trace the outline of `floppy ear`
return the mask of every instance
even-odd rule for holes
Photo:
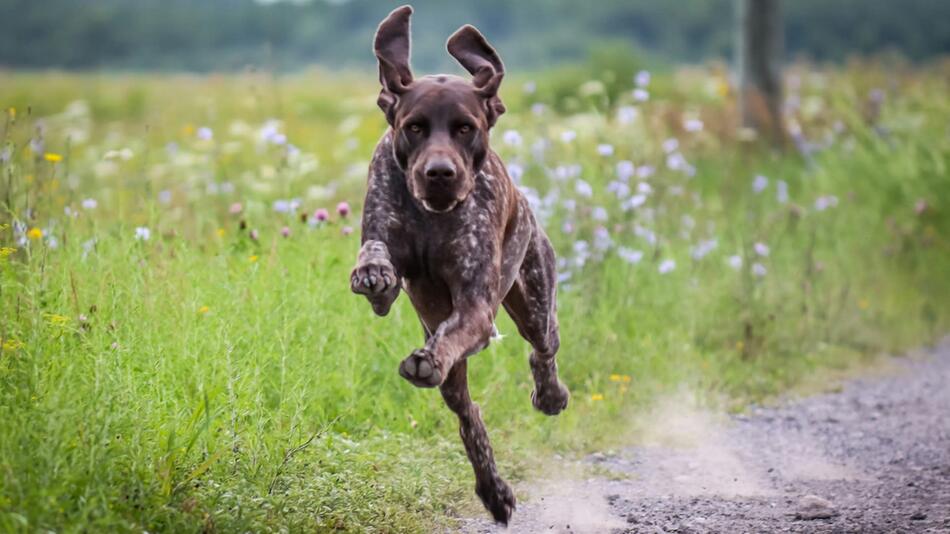
[[[447,50],[473,77],[473,82],[479,95],[485,99],[486,109],[489,122],[489,126],[493,126],[499,116],[505,112],[505,107],[498,96],[498,92],[504,73],[504,66],[498,54],[477,29],[470,25],[464,25],[447,40]]]
[[[379,63],[379,75],[382,88],[377,103],[386,115],[388,121],[393,124],[395,105],[400,95],[406,92],[413,79],[409,63],[410,53],[410,17],[413,11],[411,6],[405,5],[394,10],[381,22],[376,32],[374,43],[374,51]]]

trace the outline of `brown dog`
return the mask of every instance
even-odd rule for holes
[[[411,6],[394,10],[378,27],[374,43],[382,89],[377,100],[390,126],[376,147],[369,173],[362,224],[362,246],[351,279],[351,290],[368,298],[376,314],[385,316],[402,288],[408,295],[424,327],[425,346],[412,352],[400,365],[399,373],[416,387],[439,387],[447,405],[460,419],[460,434],[476,475],[476,492],[497,522],[507,523],[516,504],[511,489],[497,473],[488,436],[477,405],[470,398],[467,383],[467,357],[488,346],[499,305],[503,305],[525,339],[534,347],[529,360],[535,384],[531,403],[542,412],[554,416],[566,407],[570,393],[558,379],[555,356],[560,343],[556,315],[556,268],[553,248],[498,156],[489,147],[489,131],[505,109],[497,94],[505,70],[499,56],[474,26],[462,26],[447,42],[447,50],[473,77],[471,82],[450,74],[414,78],[409,65]]]

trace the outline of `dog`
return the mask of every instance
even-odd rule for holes
[[[498,92],[505,71],[501,58],[478,30],[465,24],[447,40],[447,50],[472,76],[471,80],[452,75],[432,75],[415,78],[410,67],[410,5],[394,9],[378,26],[373,47],[378,62],[381,90],[377,102],[390,126],[377,145],[370,165],[361,228],[361,247],[350,280],[352,291],[366,297],[376,315],[385,316],[402,290],[406,292],[422,324],[426,343],[400,362],[398,373],[416,387],[439,387],[446,404],[459,418],[460,435],[476,477],[475,492],[498,523],[507,524],[517,503],[510,487],[499,475],[478,405],[471,400],[467,383],[467,358],[488,346],[499,306],[503,306],[533,350],[528,360],[535,384],[531,399],[534,408],[553,416],[566,408],[570,394],[558,377],[556,357],[560,344],[556,311],[556,265],[553,247],[497,154],[489,147],[489,132],[505,109]]]

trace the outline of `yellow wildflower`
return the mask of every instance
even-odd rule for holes
[[[40,228],[32,227],[27,233],[27,237],[32,240],[40,240],[43,236],[43,232]]]
[[[10,247],[0,247],[0,259],[6,258],[12,254],[16,251],[16,248]]]
[[[612,374],[609,376],[609,380],[613,382],[620,382],[622,379],[621,375],[617,374]]]
[[[225,230],[222,228],[218,228],[216,231],[217,236],[220,238],[220,237],[224,237],[225,233]]]
[[[194,133],[195,129],[193,125],[191,124],[186,124],[182,129],[182,133],[186,136],[190,136]]]
[[[868,299],[864,298],[865,299],[861,299],[858,303],[859,308],[862,310],[866,310],[870,307],[870,303]]]
[[[9,107],[7,111],[9,116],[12,121],[16,118],[16,108],[14,107]]]
[[[4,340],[3,339],[2,350],[4,352],[12,352],[17,350],[23,347],[24,343],[16,339],[9,338]]]
[[[603,394],[598,393],[596,394],[591,395],[591,401],[602,401],[604,398]]]
[[[63,326],[67,325],[70,321],[69,317],[63,315],[57,314],[46,314],[46,318],[51,325],[59,326]]]
[[[62,161],[63,158],[62,155],[56,153],[52,153],[48,152],[49,153],[45,153],[44,158],[47,161],[52,163],[56,163]]]
[[[630,383],[631,381],[632,380],[630,375],[622,375],[621,378],[622,382],[626,383]]]
[[[249,261],[252,263],[256,262],[258,260],[258,256],[256,255],[252,255],[249,257]]]
[[[735,346],[737,351],[742,351],[744,348],[744,342],[740,340],[741,341],[737,341]]]
[[[198,313],[203,314],[209,313],[210,309],[208,306],[204,305],[198,308]]]

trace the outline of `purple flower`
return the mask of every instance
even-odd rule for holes
[[[314,211],[313,217],[316,221],[321,222],[326,222],[329,218],[329,213],[327,209],[323,208],[320,208]]]
[[[290,228],[288,226],[284,226],[281,230],[281,235],[286,238],[290,236],[291,232]]]
[[[349,235],[353,233],[353,228],[349,226],[343,226],[341,230],[341,232],[344,236]]]
[[[229,208],[229,213],[233,215],[234,215],[238,214],[242,212],[243,208],[242,204],[238,202],[234,202]]]
[[[350,213],[350,206],[345,200],[337,204],[336,210],[338,214],[342,217],[347,217]]]

